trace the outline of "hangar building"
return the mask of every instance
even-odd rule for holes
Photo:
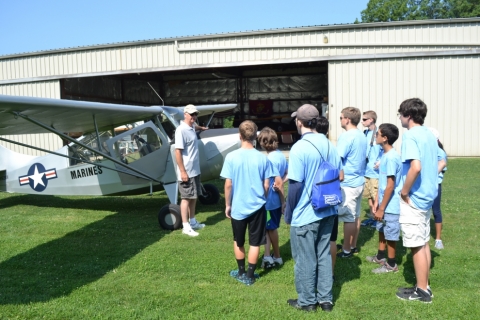
[[[70,99],[139,105],[163,105],[155,90],[167,106],[183,106],[187,104],[237,103],[237,108],[230,113],[220,114],[213,122],[213,126],[222,127],[225,117],[234,116],[236,126],[242,119],[254,119],[260,126],[269,125],[283,136],[295,135],[289,115],[303,103],[312,103],[330,119],[330,138],[334,143],[342,132],[338,119],[341,109],[352,105],[363,111],[374,110],[379,116],[377,123],[389,122],[401,126],[396,116],[399,104],[407,98],[418,97],[425,101],[429,109],[425,125],[437,128],[449,156],[465,157],[480,156],[479,130],[480,106],[480,18],[429,20],[302,27],[129,42],[0,56],[0,94]],[[58,149],[62,144],[59,138],[51,134],[8,136],[6,138],[52,150]],[[28,154],[38,154],[40,152],[1,142],[11,149]]]

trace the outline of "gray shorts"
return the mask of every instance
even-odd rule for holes
[[[385,239],[388,241],[397,241],[399,240],[400,232],[399,214],[395,214],[385,213],[384,216],[384,220],[381,222],[376,221],[376,227],[377,231],[384,233]]]
[[[200,175],[196,176],[188,179],[189,180],[185,182],[183,181],[179,181],[179,190],[181,198],[182,199],[197,199],[199,195],[200,196],[203,195],[201,187],[200,179]]]

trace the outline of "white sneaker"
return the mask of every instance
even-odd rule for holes
[[[195,237],[199,235],[200,234],[192,229],[187,229],[183,228],[182,231],[182,233],[192,237]]]
[[[435,240],[435,248],[440,250],[443,249],[444,249],[443,243],[442,240]]]
[[[273,257],[273,260],[275,264],[279,265],[283,265],[283,261],[281,257],[277,258]]]
[[[264,256],[262,260],[261,267],[262,268],[269,268],[274,266],[274,261],[272,257],[270,256]]]
[[[195,224],[190,223],[191,228],[194,230],[199,230],[204,228],[205,226],[205,224],[200,223],[196,222]]]

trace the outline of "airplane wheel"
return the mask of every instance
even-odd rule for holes
[[[209,205],[218,203],[218,202],[220,198],[220,194],[218,189],[215,185],[211,184],[204,184],[203,186],[205,191],[204,196],[199,196],[199,200],[202,204],[206,204]]]
[[[168,230],[172,230],[179,229],[182,225],[182,220],[181,215],[180,206],[175,204],[170,204],[162,207],[158,214],[158,220],[161,228]]]

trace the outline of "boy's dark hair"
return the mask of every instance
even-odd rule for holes
[[[318,120],[316,127],[316,131],[327,136],[328,135],[329,125],[329,121],[325,117],[321,116]]]
[[[256,139],[258,127],[255,123],[249,120],[245,120],[240,124],[239,129],[240,134],[242,139],[245,141],[249,141],[253,142]]]
[[[427,114],[427,106],[421,99],[417,98],[412,98],[406,100],[402,102],[398,110],[398,111],[402,116],[406,117],[410,116],[414,123],[418,124],[423,125],[425,119]]]
[[[388,123],[384,123],[379,126],[379,130],[381,131],[381,136],[383,137],[387,137],[387,140],[389,145],[393,145],[396,140],[397,140],[399,136],[399,132],[398,127],[392,124]]]
[[[317,117],[310,120],[305,120],[299,119],[297,116],[297,120],[301,122],[303,126],[304,127],[310,129],[315,129],[317,125],[318,121]]]
[[[264,127],[260,132],[257,139],[260,143],[261,147],[267,151],[273,151],[277,149],[278,149],[278,137],[276,132],[272,129],[268,127]]]

